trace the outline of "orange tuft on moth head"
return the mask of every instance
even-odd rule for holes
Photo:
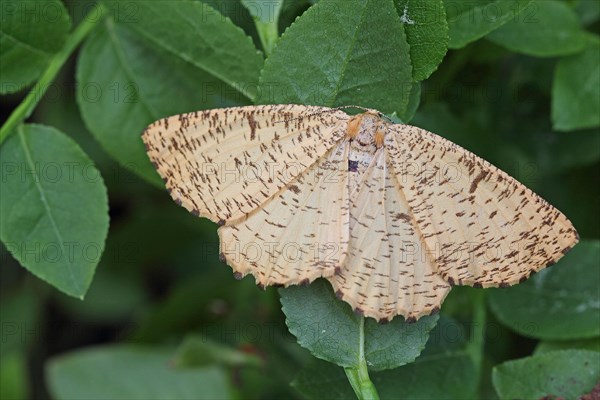
[[[363,114],[359,114],[350,119],[347,126],[346,137],[351,140],[355,139],[358,135],[363,118]]]

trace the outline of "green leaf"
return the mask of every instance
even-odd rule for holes
[[[317,357],[344,367],[358,368],[360,356],[360,318],[351,309],[348,304],[337,299],[326,280],[318,280],[307,286],[295,286],[280,290],[282,307],[286,317],[286,323],[291,333],[296,336],[300,345],[306,348]],[[364,332],[364,356],[369,369],[375,371],[394,368],[413,361],[425,346],[431,330],[437,322],[438,316],[422,317],[417,323],[405,323],[401,317],[397,317],[387,324],[378,324],[374,319],[366,318]]]
[[[26,125],[19,128],[0,148],[3,175],[0,196],[0,238],[12,255],[30,272],[68,294],[82,299],[89,286],[103,250],[108,228],[108,203],[106,189],[100,174],[91,161],[76,143],[59,131],[40,125]]]
[[[596,338],[570,341],[543,341],[539,343],[536,347],[534,354],[546,353],[551,351],[573,349],[590,350],[600,352],[600,337],[594,337]]]
[[[124,3],[135,12],[129,13],[123,12],[123,3],[119,1],[106,2],[108,7],[112,12],[116,23],[126,25],[157,48],[164,50],[172,56],[187,62],[217,78],[249,98],[254,99],[259,76],[263,63],[262,55],[255,47],[250,37],[245,34],[242,29],[233,24],[229,18],[225,17],[209,5],[201,2],[185,0],[178,1],[176,8],[171,1],[158,1],[132,0]]]
[[[405,30],[408,43],[410,47],[410,54],[413,71],[413,80],[418,81],[426,79],[436,70],[447,52],[448,44],[448,27],[443,0],[394,0]]]
[[[328,106],[357,105],[375,108],[385,113],[397,112],[402,119],[407,109],[412,83],[412,72],[409,49],[403,27],[392,0],[323,0],[314,5],[293,23],[281,37],[273,53],[266,61],[260,80],[258,104],[291,103]]]
[[[556,0],[535,0],[528,7],[527,11],[518,15],[512,20],[486,36],[487,39],[512,51],[538,57],[553,57],[573,54],[582,50],[586,43],[584,32],[581,28],[576,14],[565,2]],[[531,17],[527,16],[531,13]]]
[[[214,341],[206,337],[198,335],[192,335],[185,338],[183,342],[179,347],[172,361],[175,366],[187,368],[204,366],[212,364],[217,364],[227,366],[242,366],[246,365],[255,366],[261,366],[262,362],[256,355],[245,353]]]
[[[600,241],[583,241],[577,245],[556,265],[541,271],[528,281],[510,288],[491,290],[489,298],[491,307],[498,319],[517,332],[530,337],[552,340],[564,340],[590,338],[600,335],[600,277],[598,260],[600,256]]]
[[[483,37],[489,33],[505,24],[515,17],[522,13],[522,18],[531,18],[531,8],[527,8],[531,0],[497,0],[495,1],[485,0],[463,1],[445,0],[445,5],[449,28],[449,47],[454,49],[461,48],[474,41]]]
[[[2,12],[0,12],[0,69],[0,93],[5,94],[19,91],[37,79],[47,66],[52,55],[61,49],[71,27],[71,21],[68,13],[62,2],[55,0],[49,0],[42,2],[38,0],[7,0],[2,2]]]
[[[227,19],[208,6],[198,2],[181,1],[176,7],[162,2],[128,2],[126,8],[118,8],[118,3],[111,3],[116,17],[108,16],[101,29],[88,39],[80,55],[77,72],[78,87],[77,98],[83,118],[87,126],[108,153],[126,167],[158,186],[164,185],[147,157],[140,135],[149,124],[162,117],[207,108],[248,103],[244,94],[256,90],[261,59],[249,39]],[[137,12],[123,12],[127,8]],[[225,81],[217,81],[217,76]]]
[[[561,59],[556,67],[552,90],[552,119],[554,130],[567,131],[578,129],[591,128],[600,126],[600,37],[592,35],[587,35],[587,45],[584,51],[576,55]]]
[[[195,369],[179,370],[168,364],[172,353],[169,349],[123,345],[98,347],[79,351],[53,358],[46,367],[47,380],[52,397],[58,400],[73,399],[176,399],[200,399],[231,398],[232,394],[228,377],[223,369],[215,366]]]
[[[562,398],[566,400],[575,400],[590,392],[600,379],[600,358],[597,352],[581,350],[564,350],[545,353],[513,361],[509,361],[495,367],[493,371],[493,382],[500,399],[525,399]]]
[[[475,374],[475,367],[470,357],[464,350],[466,342],[464,328],[454,320],[442,315],[437,325],[430,333],[426,348],[414,362],[392,370],[371,373],[370,375],[382,399],[412,398],[417,399],[460,399],[473,398],[477,385]],[[351,398],[352,390],[345,376],[343,369],[320,360],[316,360],[303,369],[291,384],[308,399],[319,399],[323,398],[342,399]]]

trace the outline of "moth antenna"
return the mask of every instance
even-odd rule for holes
[[[313,113],[308,114],[293,118],[285,119],[272,122],[274,123],[283,123],[291,121],[298,120],[308,117],[321,114],[339,110],[336,108],[332,108],[334,109],[324,110],[319,112]]]
[[[340,106],[332,109],[335,110],[340,110],[350,108],[355,108],[368,112],[373,110],[361,106],[353,105],[347,105],[345,106]]]
[[[304,115],[299,117],[275,121],[272,123],[283,123],[291,121],[296,120],[302,119],[307,117],[335,111],[340,110],[351,108],[356,108],[362,110],[366,112],[372,112],[373,110],[365,107],[354,105],[348,105],[344,106],[341,106],[318,112]],[[377,112],[379,116],[387,119],[391,122],[394,122],[386,116],[380,112]]]
[[[367,112],[371,112],[376,111],[379,117],[387,119],[389,122],[394,123],[394,121],[390,118],[384,114],[378,111],[360,106],[354,105],[349,105],[345,106],[342,106],[334,108],[333,110],[339,110],[349,108],[356,108]]]
[[[379,116],[386,119],[386,121],[387,119],[390,123],[395,124],[397,123],[391,119],[391,118],[386,115],[382,113],[379,113]]]

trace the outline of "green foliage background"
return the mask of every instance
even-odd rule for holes
[[[591,391],[600,379],[600,184],[600,3],[594,0],[333,0],[125,1],[3,1],[0,16],[0,87],[3,123],[0,133],[1,189],[0,193],[1,287],[0,399],[39,398],[69,399],[93,398],[369,398],[540,398],[550,394],[571,400]],[[564,212],[578,229],[583,241],[556,265],[521,285],[506,289],[454,288],[438,315],[407,325],[400,316],[386,326],[355,316],[346,304],[337,300],[324,280],[305,287],[258,290],[249,277],[238,283],[219,259],[215,224],[194,217],[172,203],[146,156],[139,134],[151,121],[182,112],[238,105],[292,103],[335,106],[352,104],[375,108],[400,121],[426,128],[459,144],[505,170]]]

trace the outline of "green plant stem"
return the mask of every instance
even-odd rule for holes
[[[270,55],[273,49],[278,38],[278,23],[276,18],[275,21],[265,22],[260,21],[258,18],[255,18],[255,23],[261,42],[264,51],[267,56]]]
[[[100,4],[96,4],[94,9],[91,10],[83,20],[67,38],[63,47],[60,51],[53,56],[47,67],[34,86],[25,98],[11,114],[0,130],[0,144],[13,132],[17,126],[30,116],[64,64],[69,57],[84,39],[102,19],[102,17],[93,18],[94,15],[99,16],[105,15],[107,11],[105,7]]]
[[[379,396],[376,389],[369,376],[368,369],[364,353],[364,317],[360,319],[359,332],[359,355],[358,366],[353,368],[345,368],[346,375],[356,395],[359,400],[379,400]]]

